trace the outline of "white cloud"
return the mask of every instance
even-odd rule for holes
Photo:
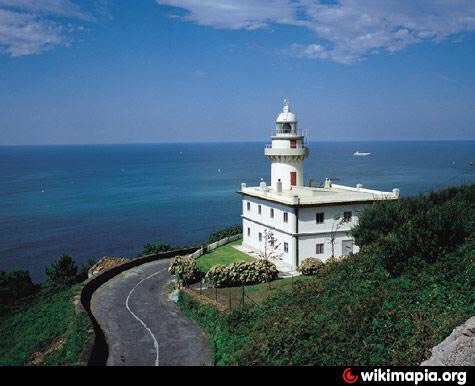
[[[270,0],[264,1],[250,0],[156,0],[159,4],[181,8],[189,11],[182,19],[195,22],[201,25],[227,29],[247,29],[251,30],[265,27],[272,23],[291,24],[294,20],[295,7],[289,0]]]
[[[160,4],[181,8],[187,11],[184,19],[203,25],[217,28],[238,29],[256,29],[275,24],[301,26],[313,32],[317,41],[311,44],[294,43],[289,50],[294,56],[328,60],[349,64],[363,59],[369,55],[382,51],[393,53],[401,50],[410,45],[426,41],[442,41],[448,37],[475,30],[475,0],[421,0],[417,1],[379,0],[342,0],[328,4],[313,0],[195,0],[156,0]]]
[[[71,40],[68,34],[73,28],[70,22],[64,25],[57,19],[66,18],[71,19],[92,20],[91,16],[81,10],[79,6],[68,0],[0,0],[0,52],[5,53],[13,57],[35,54],[48,50],[59,45],[67,45]]]

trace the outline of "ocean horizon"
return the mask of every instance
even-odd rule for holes
[[[205,243],[209,234],[225,226],[240,223],[241,197],[237,193],[242,182],[256,186],[262,180],[270,182],[270,163],[263,154],[265,142],[205,142],[142,144],[25,145],[0,145],[0,270],[20,269],[29,270],[34,281],[44,281],[44,268],[64,253],[70,254],[79,265],[90,258],[98,259],[106,255],[132,257],[140,253],[144,244],[150,242],[162,242],[177,246]],[[351,186],[361,183],[365,187],[388,191],[399,187],[402,196],[410,196],[454,185],[475,183],[475,140],[465,140],[419,141],[331,141],[309,142],[310,154],[304,165],[304,178],[306,185],[311,178],[320,183],[327,177],[338,183]],[[371,152],[369,157],[354,157],[354,151]]]

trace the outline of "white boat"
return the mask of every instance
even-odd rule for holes
[[[352,154],[355,156],[368,156],[372,154],[369,152],[361,152],[357,151]]]

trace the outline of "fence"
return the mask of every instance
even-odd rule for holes
[[[236,234],[238,235],[229,236],[222,239],[213,243],[203,246],[200,248],[195,252],[189,255],[191,257],[195,259],[196,259],[205,253],[209,252],[221,246],[242,238],[242,234]]]

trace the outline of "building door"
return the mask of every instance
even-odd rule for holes
[[[291,148],[295,149],[296,147],[296,141],[297,140],[294,139],[290,140],[290,148]]]
[[[343,241],[342,242],[342,255],[344,256],[348,255],[353,252],[353,240],[345,240]]]
[[[296,186],[297,178],[297,173],[295,172],[290,172],[290,185],[292,186]]]

